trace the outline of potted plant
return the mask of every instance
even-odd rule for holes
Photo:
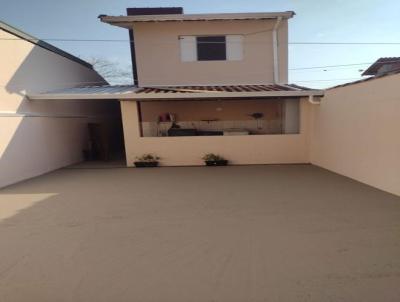
[[[228,164],[228,160],[224,159],[222,156],[211,153],[207,153],[209,154],[204,155],[202,159],[205,161],[206,166],[225,166]]]
[[[136,168],[137,167],[156,167],[158,166],[160,157],[156,156],[152,154],[143,154],[142,156],[138,157],[136,157],[136,161],[134,163]]]

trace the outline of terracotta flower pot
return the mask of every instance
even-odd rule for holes
[[[159,163],[158,161],[143,162],[139,161],[135,161],[134,163],[135,167],[140,168],[157,167]]]
[[[211,160],[209,161],[205,161],[207,167],[208,166],[226,166],[228,164],[228,160]]]

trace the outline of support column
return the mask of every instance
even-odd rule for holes
[[[134,158],[134,149],[136,145],[137,145],[141,135],[140,132],[140,113],[138,109],[137,102],[132,100],[127,101],[121,100],[120,103],[123,128],[126,159],[127,166],[133,166]]]

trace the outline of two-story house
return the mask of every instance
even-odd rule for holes
[[[288,84],[288,20],[294,16],[294,12],[222,14],[184,14],[181,8],[128,9],[128,16],[100,16],[101,21],[128,29],[130,36],[135,84],[125,86],[98,86],[76,87],[38,92],[28,92],[28,99],[35,100],[118,100],[121,106],[127,166],[132,166],[136,156],[151,152],[162,157],[161,165],[202,165],[202,156],[209,152],[218,153],[234,164],[311,163],[395,194],[399,195],[399,171],[398,158],[399,142],[397,138],[399,105],[397,87],[399,79],[398,58],[381,58],[363,73],[372,77],[330,88],[324,92]]]
[[[134,80],[134,86],[101,88],[81,97],[116,98],[120,100],[122,113],[127,165],[132,166],[136,156],[146,153],[152,153],[162,157],[162,165],[193,165],[202,164],[202,155],[210,152],[220,154],[235,164],[296,163],[309,163],[310,110],[324,92],[288,84],[288,20],[294,16],[293,12],[199,14],[184,14],[182,8],[128,8],[126,16],[98,16],[103,22],[129,30]],[[73,97],[80,93],[75,88]],[[58,97],[48,93],[47,98]]]

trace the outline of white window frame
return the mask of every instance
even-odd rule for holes
[[[202,37],[211,36],[213,35],[183,35],[179,36],[180,46],[180,54],[181,62],[216,62],[212,60],[208,61],[202,61],[198,60],[197,49],[197,37]],[[221,34],[220,36],[226,36],[226,60],[217,61],[217,62],[241,61],[243,60],[244,56],[243,46],[244,44],[244,35],[227,35]]]

